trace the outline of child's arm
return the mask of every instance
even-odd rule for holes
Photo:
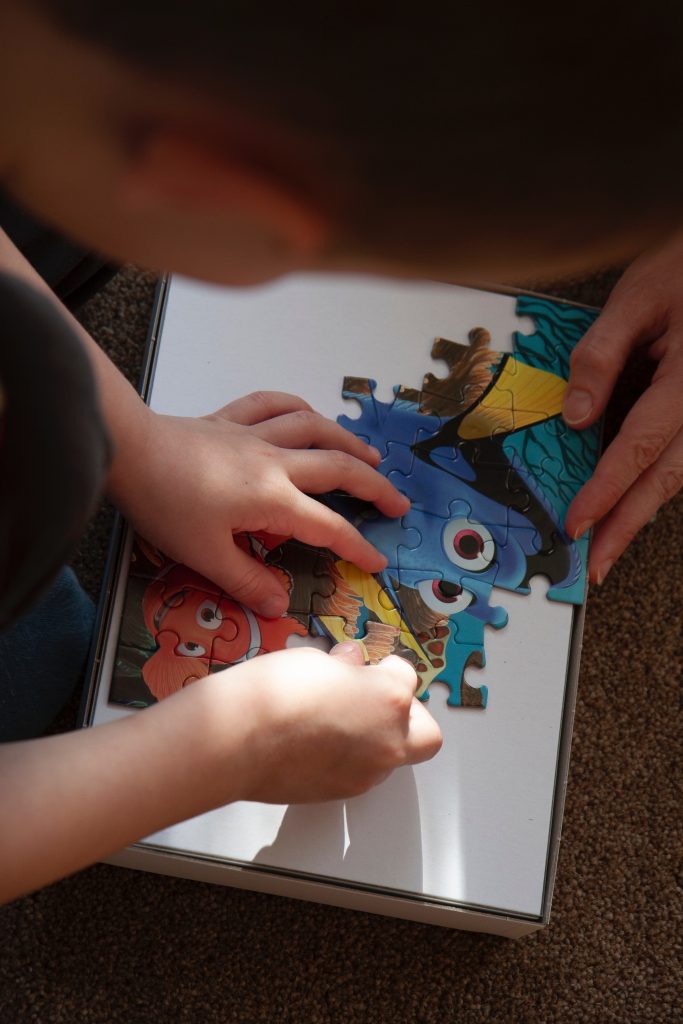
[[[302,648],[263,656],[197,682],[155,706],[117,722],[78,732],[0,746],[0,901],[6,901],[59,878],[175,822],[238,799],[283,803],[315,801],[357,795],[377,783],[396,767],[433,757],[441,745],[440,729],[414,696],[416,674],[406,662],[393,656],[375,667],[360,667],[314,650]]]
[[[594,474],[572,502],[565,521],[569,535],[580,535],[590,526],[597,523],[590,555],[590,576],[599,583],[638,532],[683,485],[683,237],[681,233],[659,250],[644,254],[630,266],[616,286],[599,318],[575,348],[571,361],[570,387],[565,403],[565,419],[579,430],[592,424],[603,413],[616,382],[633,350],[644,345],[658,364],[651,383],[624,420],[618,434],[602,456]]]
[[[141,534],[177,561],[185,562],[223,587],[232,596],[265,615],[275,617],[287,610],[287,595],[275,575],[233,544],[233,532],[264,530],[333,549],[340,556],[371,572],[384,568],[385,560],[347,520],[308,496],[339,488],[373,503],[386,515],[401,515],[410,503],[375,469],[380,455],[345,429],[315,413],[303,399],[275,392],[257,394],[234,402],[214,414],[199,418],[162,416],[152,412],[98,346],[55,297],[6,236],[0,230],[0,268],[23,278],[52,298],[57,314],[69,318],[89,355],[96,376],[102,411],[115,448],[107,493]]]

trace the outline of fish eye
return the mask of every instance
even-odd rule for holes
[[[448,558],[460,568],[473,572],[481,572],[488,568],[495,556],[495,543],[489,531],[482,525],[461,517],[449,521],[444,528],[443,535],[443,547]]]
[[[197,608],[196,617],[197,624],[203,628],[211,630],[218,629],[222,624],[223,620],[217,605],[216,600],[206,600]]]
[[[176,648],[176,653],[182,656],[196,658],[204,656],[206,653],[206,649],[201,645],[197,643],[188,641],[188,642],[179,644]]]
[[[417,587],[418,592],[424,604],[432,610],[446,617],[459,613],[466,609],[472,602],[474,595],[460,585],[446,580],[438,579],[420,581]]]

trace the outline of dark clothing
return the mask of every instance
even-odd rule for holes
[[[68,702],[80,680],[89,649],[95,613],[94,605],[82,589],[73,571],[67,568],[62,570],[51,587],[27,615],[0,633],[0,742],[21,740],[41,736]]]
[[[0,273],[0,739],[20,739],[41,732],[68,699],[78,681],[88,647],[94,609],[71,571],[60,571],[73,552],[102,489],[109,458],[109,442],[99,408],[92,366],[75,331],[47,296],[8,273]],[[0,200],[0,224],[58,294],[73,305],[102,280],[103,265]]]
[[[0,388],[2,396],[2,416],[0,428],[0,628],[15,620],[43,593],[73,552],[103,486],[108,459],[108,441],[98,405],[92,369],[81,344],[72,327],[60,315],[49,298],[11,276],[0,274]]]

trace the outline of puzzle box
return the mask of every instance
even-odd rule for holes
[[[561,817],[585,591],[586,538],[574,543],[562,531],[563,512],[597,459],[598,433],[566,431],[559,415],[570,350],[595,317],[595,311],[533,295],[490,292],[438,284],[302,277],[257,289],[234,291],[174,279],[161,286],[145,373],[145,395],[157,411],[201,415],[257,387],[294,391],[380,448],[383,472],[411,497],[411,510],[401,523],[389,521],[339,494],[327,499],[387,554],[390,563],[382,577],[368,577],[333,556],[271,537],[244,538],[255,553],[289,580],[291,599],[287,622],[271,634],[202,578],[119,530],[86,719],[88,725],[140,710],[195,677],[289,642],[381,638],[378,655],[391,648],[413,660],[421,679],[420,692],[444,731],[444,748],[431,763],[401,770],[371,794],[342,803],[290,808],[236,804],[166,830],[112,859],[116,862],[439,923],[515,935],[540,927],[548,918]]]

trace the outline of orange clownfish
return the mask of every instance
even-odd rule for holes
[[[143,679],[154,697],[160,700],[215,670],[241,662],[255,656],[284,648],[291,634],[306,635],[306,627],[287,615],[273,620],[263,618],[229,597],[215,584],[182,564],[170,563],[146,588],[143,600],[143,613],[146,627],[158,644],[158,648],[145,663],[142,669]]]

